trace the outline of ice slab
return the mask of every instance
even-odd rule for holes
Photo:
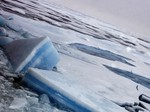
[[[4,46],[4,51],[5,49],[6,54],[10,61],[14,70],[14,72],[24,72],[30,67],[38,68],[46,70],[52,69],[56,65],[59,60],[59,56],[57,51],[54,47],[52,43],[48,37],[44,37],[42,38],[38,38],[26,39],[22,39],[14,41]]]
[[[30,68],[26,74],[23,79],[23,83],[27,86],[35,91],[37,91],[39,94],[46,93],[52,101],[56,102],[64,107],[66,107],[76,112],[126,112],[126,110],[120,107],[114,103],[107,99],[99,95],[97,96],[93,96],[92,97],[91,92],[93,92],[83,86],[78,84],[78,83],[76,80],[72,79],[65,75],[57,72],[51,71],[43,70],[32,68]]]

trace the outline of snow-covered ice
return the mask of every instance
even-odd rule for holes
[[[46,93],[49,95],[50,99],[52,99],[57,103],[59,103],[65,107],[67,107],[74,111],[79,112],[77,111],[90,112],[113,112],[119,111],[124,112],[126,111],[120,107],[107,99],[99,95],[100,96],[95,95],[91,95],[91,93],[90,89],[86,88],[84,88],[83,84],[80,84],[80,82],[64,74],[59,73],[51,71],[42,70],[38,69],[30,68],[28,72],[23,79],[23,82],[30,88],[31,88],[36,91],[41,93],[42,92]],[[45,102],[47,102],[46,99]],[[106,107],[107,105],[107,109]]]
[[[11,109],[18,109],[26,106],[27,105],[27,101],[26,98],[14,98],[12,102],[9,107]]]
[[[95,97],[95,98],[101,96],[105,98],[112,103],[126,103],[124,102],[130,103],[139,102],[138,97],[141,93],[142,94],[150,95],[149,85],[145,85],[146,81],[139,82],[140,78],[149,81],[150,77],[149,72],[150,74],[150,57],[149,53],[150,47],[150,43],[148,40],[130,35],[121,31],[115,27],[99,21],[93,18],[66,8],[51,2],[47,0],[40,0],[36,1],[30,0],[20,0],[14,1],[6,0],[2,0],[0,6],[1,7],[0,12],[0,26],[6,30],[8,37],[14,40],[30,38],[35,38],[48,36],[52,41],[54,45],[57,49],[61,58],[58,64],[57,69],[58,72],[63,74],[70,79],[72,79],[78,82],[78,85],[82,85],[84,88],[88,88],[90,96]],[[1,110],[10,111],[8,107],[9,107],[15,97],[23,98],[27,98],[27,105],[21,111],[42,111],[46,112],[51,111],[62,111],[57,109],[49,104],[43,105],[36,100],[39,99],[39,95],[30,94],[29,90],[26,90],[26,93],[22,86],[18,89],[12,87],[11,85],[13,84],[12,80],[16,80],[13,75],[9,78],[5,72],[10,72],[12,70],[9,62],[1,50],[0,63],[1,71],[2,75],[0,79],[2,83],[0,87],[1,87],[1,92],[2,94],[0,102]],[[98,107],[101,108],[108,103],[104,102]],[[150,106],[144,103],[145,106],[150,109]],[[83,97],[81,93],[80,95],[81,99]],[[126,72],[129,76],[125,76]],[[102,52],[99,54],[97,53]]]

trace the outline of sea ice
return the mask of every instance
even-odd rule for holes
[[[4,46],[5,52],[8,57],[9,58],[11,63],[14,70],[14,72],[25,72],[28,68],[29,67],[33,67],[47,70],[51,69],[56,65],[59,60],[59,56],[57,50],[56,50],[48,37],[42,37],[44,38],[40,38],[24,39],[16,40]]]
[[[5,22],[4,16],[3,18],[0,14],[0,26],[5,26],[6,24],[6,20]]]
[[[44,104],[45,103],[51,104],[50,103],[49,98],[46,94],[42,94],[41,96],[40,94],[39,101],[39,102]]]
[[[107,99],[103,98],[105,97],[99,96],[98,98],[94,96],[91,96],[91,94],[88,89],[83,87],[83,86],[78,84],[78,82],[77,82],[71,78],[67,77],[66,75],[51,71],[42,70],[38,69],[30,68],[26,74],[23,79],[23,83],[25,84],[32,89],[36,91],[40,94],[42,93],[46,93],[52,101],[56,103],[61,105],[60,107],[66,108],[70,110],[70,109],[77,112],[82,112],[80,111],[89,112],[115,112],[117,111],[122,112],[126,112],[126,111],[112,102]],[[107,104],[107,109],[106,107]]]
[[[11,109],[19,109],[25,107],[27,104],[27,100],[24,98],[14,98],[14,99],[9,107]]]
[[[12,38],[6,37],[1,37],[0,40],[0,46],[2,46],[7,45],[7,44],[12,42],[14,40]]]

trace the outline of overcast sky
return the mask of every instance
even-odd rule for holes
[[[98,19],[106,22],[123,29],[133,33],[135,34],[139,34],[143,36],[148,37],[150,38],[150,0],[51,0],[59,4],[61,4],[72,9],[76,10],[91,16],[98,18]]]

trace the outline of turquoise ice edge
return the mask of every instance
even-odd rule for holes
[[[30,73],[27,73],[23,79],[23,83],[28,87],[33,89],[32,90],[38,93],[38,94],[42,94],[45,93],[49,96],[50,100],[51,102],[52,100],[52,103],[59,105],[57,106],[64,110],[69,110],[77,112],[92,112],[92,109],[88,109],[88,108],[83,106],[77,102],[76,102],[72,99],[71,99],[64,95],[60,92],[58,91],[54,88],[53,88],[39,80]]]
[[[57,52],[53,46],[52,43],[48,42],[47,42],[42,46],[40,47],[38,51],[37,51],[35,55],[26,65],[21,71],[22,72],[23,72],[27,71],[29,67],[39,68],[40,69],[49,70],[53,68],[58,63],[59,59],[58,53]]]

